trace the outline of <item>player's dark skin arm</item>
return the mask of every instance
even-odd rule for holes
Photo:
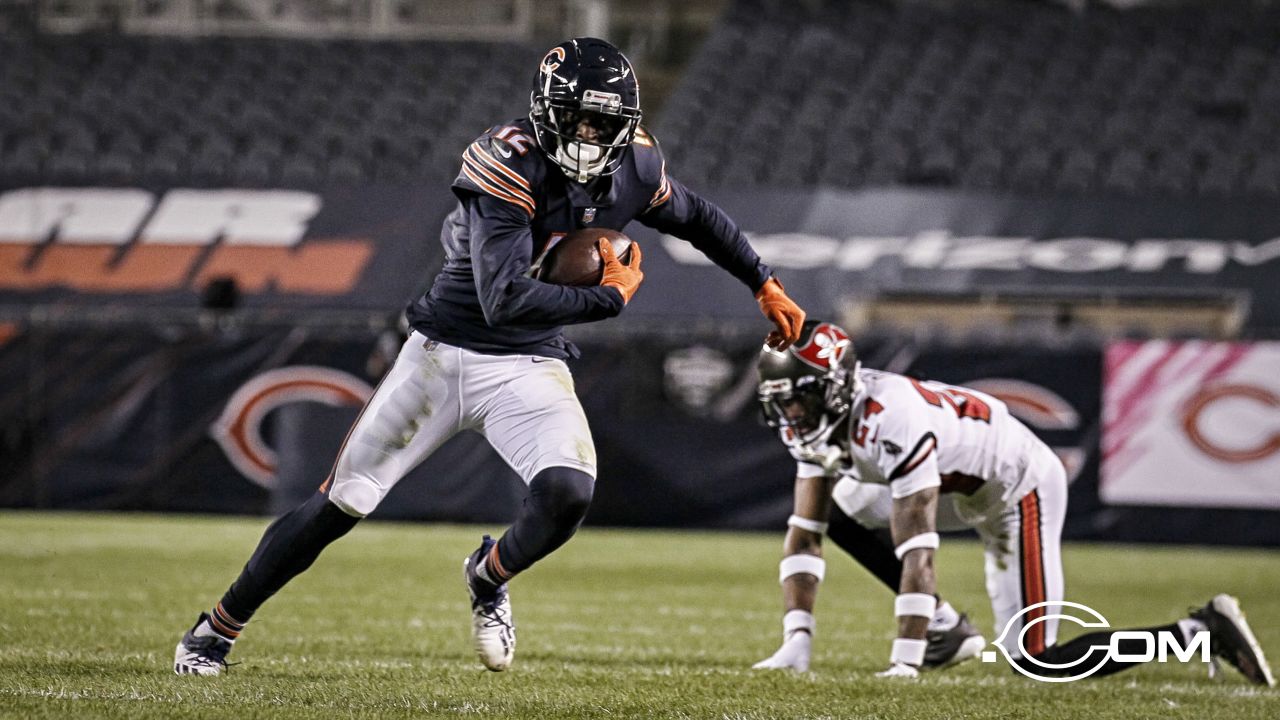
[[[897,546],[919,534],[935,532],[938,491],[936,486],[893,500],[891,526],[893,541]],[[936,580],[933,562],[934,550],[930,548],[918,548],[908,552],[903,559],[903,570],[899,593],[915,593],[936,594]],[[908,639],[924,639],[930,618],[916,616],[904,616],[899,619],[898,637]]]
[[[795,478],[794,504],[794,514],[807,519],[825,522],[831,507],[831,490],[835,479],[820,477],[802,478]],[[819,583],[814,576],[806,573],[798,573],[787,578],[783,584],[784,608],[789,611],[797,609],[812,612],[815,606]],[[822,557],[822,534],[790,526],[784,540],[784,557],[799,554],[805,554]]]

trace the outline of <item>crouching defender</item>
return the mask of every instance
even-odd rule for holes
[[[505,670],[513,660],[516,638],[507,582],[567,542],[581,524],[593,495],[597,457],[566,361],[578,352],[562,335],[562,326],[618,316],[642,281],[639,247],[633,243],[629,264],[621,263],[606,240],[598,246],[605,265],[598,287],[573,287],[544,283],[530,277],[537,259],[560,237],[585,227],[620,230],[633,220],[684,239],[752,290],[765,317],[775,325],[768,342],[783,349],[796,340],[804,316],[729,217],[667,174],[666,162],[654,138],[640,126],[639,90],[631,64],[617,48],[601,40],[580,37],[552,48],[538,64],[528,117],[495,126],[466,148],[452,190],[458,202],[441,229],[446,259],[430,290],[407,308],[412,333],[345,440],[332,473],[314,496],[270,526],[238,578],[208,613],[203,613],[177,644],[173,668],[179,674],[217,675],[241,630],[261,605],[375,508],[396,483],[458,431],[479,431],[528,486],[528,494],[514,524],[496,541],[488,537],[463,562],[464,575],[471,602],[472,639],[478,657],[488,670]]]
[[[939,541],[939,508],[944,499],[952,500],[957,516],[977,532],[984,546],[986,581],[1001,646],[1013,661],[1038,676],[1067,676],[1097,645],[1110,646],[1119,629],[1093,632],[1058,645],[1055,638],[1064,594],[1060,539],[1067,499],[1066,472],[1054,453],[1011,414],[1003,402],[979,391],[860,368],[847,332],[833,324],[811,321],[804,324],[800,341],[787,350],[763,349],[758,360],[760,401],[767,419],[800,462],[801,475],[850,477],[881,488],[888,503],[894,555],[903,562],[893,610],[899,626],[884,677],[915,677],[926,664],[927,634],[939,611],[933,560]],[[1229,663],[1255,684],[1275,685],[1271,670],[1235,599],[1223,594],[1171,624],[1142,630],[1181,637],[1185,648],[1200,631],[1210,632],[1210,654]],[[1122,659],[1106,658],[1091,675],[1107,675],[1138,664],[1122,658],[1143,657],[1145,642],[1122,635],[1115,639]],[[812,560],[800,560],[810,568],[811,584],[820,578],[820,566]],[[801,523],[820,516],[801,515]]]
[[[835,469],[822,467],[799,456],[794,495],[794,509],[784,541],[784,557],[779,565],[784,604],[783,643],[772,656],[752,666],[757,669],[786,669],[801,672],[808,670],[816,625],[813,610],[826,567],[822,544],[823,533],[895,593],[901,584],[902,565],[888,536],[891,504],[886,488],[839,476]],[[927,647],[920,669],[942,669],[978,656],[985,640],[968,619],[940,597],[926,633]],[[949,502],[940,506],[939,525],[944,531],[969,529],[955,515]]]

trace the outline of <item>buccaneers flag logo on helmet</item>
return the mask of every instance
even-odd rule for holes
[[[839,367],[851,344],[851,339],[843,329],[829,323],[822,323],[817,326],[804,344],[793,346],[790,350],[804,362],[822,371],[826,371]]]

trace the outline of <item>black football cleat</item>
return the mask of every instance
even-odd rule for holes
[[[1216,658],[1221,658],[1241,672],[1251,683],[1274,687],[1275,681],[1273,674],[1236,598],[1226,594],[1218,594],[1204,607],[1191,611],[1191,617],[1204,623],[1210,632],[1210,653]]]
[[[225,660],[232,648],[232,642],[215,635],[196,635],[196,630],[210,619],[208,613],[202,613],[193,627],[185,633],[175,650],[174,672],[179,675],[217,675],[230,665]]]
[[[926,633],[927,645],[924,660],[921,666],[921,670],[935,670],[947,668],[978,656],[986,643],[982,635],[967,619],[967,615],[962,613],[956,625],[948,630],[930,631]]]

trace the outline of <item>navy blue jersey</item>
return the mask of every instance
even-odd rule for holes
[[[410,325],[428,337],[479,352],[497,354],[532,354],[563,359],[576,356],[576,349],[562,337],[563,325],[595,321],[620,314],[624,304],[620,292],[610,287],[573,287],[545,283],[530,278],[531,267],[550,242],[585,226],[620,230],[633,220],[686,240],[756,292],[771,274],[731,219],[719,208],[696,195],[667,174],[661,151],[652,137],[641,128],[616,172],[584,185],[571,180],[539,149],[529,120],[521,119],[489,129],[465,150],[461,169],[452,186],[459,203],[444,221],[441,238],[447,257],[430,290],[406,309]]]

